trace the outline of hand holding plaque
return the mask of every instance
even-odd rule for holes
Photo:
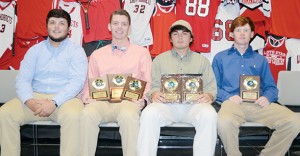
[[[128,76],[131,76],[131,74],[108,74],[107,76],[109,81],[110,91],[110,98],[109,102],[113,103],[117,103],[122,101],[121,97],[126,80]]]
[[[137,101],[137,100],[142,98],[146,85],[147,82],[139,79],[133,78],[135,77],[128,76],[122,93],[121,98],[124,99],[132,101]]]
[[[109,100],[110,98],[108,87],[108,84],[107,77],[100,77],[98,78],[90,78],[89,81],[89,89],[90,97],[94,98],[92,99],[101,100]]]
[[[186,74],[182,76],[182,97],[182,103],[187,103],[191,104],[194,103],[198,103],[199,98],[200,96],[203,92],[203,84],[202,75],[200,74]]]
[[[240,96],[244,102],[255,102],[260,96],[260,76],[253,76],[241,75],[240,78]]]
[[[180,75],[174,74],[165,74],[167,75],[162,75],[161,80],[161,91],[164,95],[165,99],[167,102],[168,103],[180,103],[181,101],[181,88],[182,88]]]

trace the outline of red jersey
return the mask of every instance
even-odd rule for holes
[[[286,37],[278,38],[279,37],[275,38],[273,36],[269,35],[267,38],[267,42],[265,47],[263,50],[263,57],[264,55],[267,59],[275,82],[277,82],[278,76],[279,71],[283,71],[286,70],[287,54],[287,50],[285,42],[286,42]]]
[[[152,57],[155,57],[161,53],[171,49],[171,45],[168,32],[171,25],[176,21],[175,8],[175,4],[173,4],[166,6],[162,6],[161,4],[157,3],[155,7],[155,11],[151,20],[150,21],[151,28],[153,35],[153,45],[150,46],[150,53]]]
[[[176,3],[176,14],[177,20],[183,19],[190,23],[192,27],[194,36],[194,40],[192,46],[191,44],[191,48],[193,51],[200,52],[206,52],[206,53],[210,52],[211,48],[212,29],[214,26],[215,19],[218,7],[221,1],[219,0],[177,0]]]
[[[48,12],[52,9],[53,1],[54,0],[18,0],[17,2],[17,6],[18,22],[16,26],[16,35],[17,37],[26,38],[31,38],[35,36],[48,36],[48,34],[46,28],[46,19]]]
[[[300,23],[299,19],[300,9],[300,1],[298,0],[291,0],[287,1],[279,0],[273,0],[271,4],[272,9],[271,14],[271,28],[270,32],[277,35],[282,36],[293,38],[300,38]]]
[[[111,34],[108,29],[108,25],[110,21],[110,14],[114,11],[121,8],[119,0],[92,0],[89,7],[88,12],[89,24],[90,28],[88,31],[86,28],[86,23],[83,9],[81,9],[81,16],[83,31],[83,38],[85,43],[92,42],[90,41],[105,40],[111,40],[112,38]],[[81,1],[85,2],[88,0],[82,0]]]

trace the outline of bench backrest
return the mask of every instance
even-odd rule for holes
[[[16,93],[15,84],[16,75],[18,74],[18,70],[0,70],[0,103],[5,103],[15,97],[16,97]]]
[[[300,106],[300,71],[280,71],[278,76],[278,80],[277,85],[279,92],[279,97],[278,102],[284,105],[299,106]]]

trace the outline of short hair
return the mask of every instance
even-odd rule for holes
[[[233,20],[231,24],[230,31],[233,32],[236,27],[243,26],[247,24],[249,24],[249,25],[251,29],[251,31],[254,31],[255,29],[254,23],[252,19],[249,17],[239,16],[237,17]]]
[[[184,26],[180,25],[175,25],[177,26],[172,27],[169,32],[169,36],[170,40],[171,38],[172,33],[176,31],[181,30],[184,32],[189,32],[191,36],[192,39],[194,38],[194,37],[192,33],[189,29]],[[192,40],[193,41],[189,44],[191,45],[192,44],[194,40]]]
[[[129,26],[131,23],[131,18],[129,14],[126,10],[122,9],[118,9],[118,10],[113,11],[110,16],[110,24],[112,21],[112,19],[114,15],[123,15],[127,17],[129,22]]]
[[[63,18],[67,20],[68,26],[69,28],[71,24],[71,18],[69,14],[69,13],[62,9],[53,9],[49,11],[46,19],[46,24],[48,24],[50,18],[52,17],[59,18]]]

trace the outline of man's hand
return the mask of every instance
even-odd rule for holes
[[[237,104],[241,104],[242,102],[242,98],[240,96],[236,95],[232,96],[228,99],[231,101]]]
[[[266,97],[262,96],[258,98],[255,102],[255,104],[257,104],[261,106],[261,107],[265,107],[269,105],[270,103],[268,99]]]
[[[34,115],[37,115],[41,117],[47,117],[49,116],[55,111],[56,107],[55,105],[51,100],[47,99],[35,99],[33,98],[28,100],[24,103],[28,106],[26,107],[30,108],[34,113]]]
[[[35,115],[37,115],[41,117],[48,117],[55,111],[56,107],[54,103],[50,100],[45,100],[47,101],[43,102],[40,108],[41,109],[38,109],[35,113]]]
[[[41,106],[41,100],[48,100],[46,99],[38,99],[30,98],[32,99],[28,99],[25,103],[25,104],[28,108],[34,112],[36,112]]]
[[[152,102],[165,103],[166,101],[166,100],[163,93],[162,93],[158,91],[154,92],[151,94],[151,96]]]
[[[207,103],[211,104],[213,101],[213,96],[209,93],[203,93],[205,94],[201,94],[199,97],[198,102],[201,103]]]

